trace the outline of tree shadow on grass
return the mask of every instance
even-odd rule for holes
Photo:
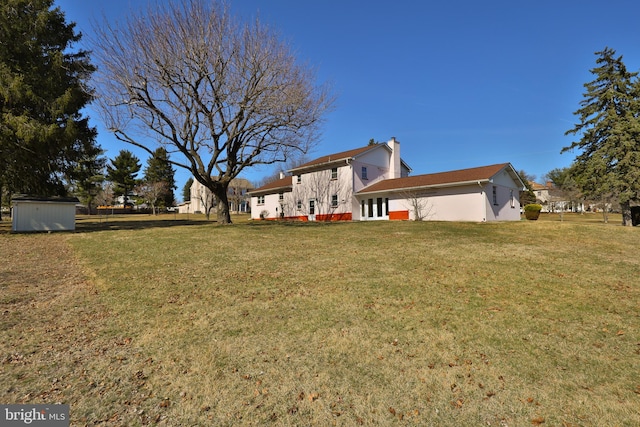
[[[279,226],[290,227],[317,227],[338,226],[346,224],[352,224],[355,222],[360,223],[360,221],[311,221],[289,220],[283,219],[285,220],[258,220],[247,222],[247,226],[254,227],[275,227]]]
[[[201,225],[214,225],[218,224],[215,220],[211,221],[192,220],[182,219],[172,219],[124,220],[120,219],[116,220],[111,219],[105,220],[98,220],[93,219],[89,220],[76,220],[76,229],[72,232],[79,233],[87,233],[101,231],[134,230],[150,229],[155,228],[168,228]]]

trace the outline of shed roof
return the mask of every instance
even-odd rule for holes
[[[76,197],[41,196],[37,196],[20,194],[12,195],[11,201],[37,202],[46,202],[69,203],[79,203],[79,199]]]

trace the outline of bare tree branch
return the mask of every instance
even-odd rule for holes
[[[182,0],[163,6],[155,5],[143,14],[133,15],[123,24],[115,26],[106,23],[99,27],[94,45],[94,55],[99,64],[97,91],[104,120],[119,140],[133,144],[151,153],[159,143],[185,159],[172,164],[190,170],[198,181],[213,192],[219,202],[218,220],[224,223],[230,222],[229,209],[226,193],[229,183],[244,169],[255,165],[283,162],[299,153],[305,153],[316,140],[324,114],[332,107],[333,99],[326,86],[317,87],[312,69],[299,64],[289,48],[274,31],[258,22],[243,23],[231,16],[227,7],[203,0]]]

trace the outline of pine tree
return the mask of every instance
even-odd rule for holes
[[[571,175],[586,197],[601,200],[611,196],[617,197],[622,209],[624,225],[631,225],[630,202],[637,200],[640,192],[640,87],[637,77],[638,73],[627,71],[621,56],[617,57],[614,49],[607,48],[597,53],[596,67],[590,71],[597,77],[592,81],[585,84],[586,92],[580,104],[581,108],[574,113],[581,121],[565,134],[581,135],[581,139],[564,148],[562,152],[575,149],[581,150],[571,166]]]
[[[141,168],[141,164],[139,163],[139,159],[128,150],[121,150],[118,155],[112,160],[110,165],[107,165],[107,179],[113,183],[114,187],[114,194],[117,196],[124,196],[124,203],[126,207],[128,197],[133,189],[137,184],[139,182],[136,177]]]
[[[80,40],[81,35],[74,31],[75,23],[67,24],[63,12],[58,8],[52,9],[53,0],[3,0],[0,4],[0,186],[10,193],[24,193],[54,195],[66,195],[68,186],[78,170],[78,163],[93,158],[100,151],[95,142],[96,130],[88,125],[88,119],[79,112],[92,100],[92,95],[86,84],[94,68],[89,61],[88,53],[82,50],[72,51],[73,44]]]
[[[105,180],[105,172],[106,158],[100,156],[104,151],[99,151],[94,156],[90,156],[78,162],[73,172],[74,179],[71,188],[71,193],[77,196],[87,207],[89,214],[92,214],[92,208],[99,193],[103,191],[103,184]]]
[[[162,189],[159,199],[160,205],[166,207],[173,206],[175,202],[174,191],[177,188],[175,184],[175,171],[170,163],[167,149],[160,147],[154,151],[152,156],[147,159],[147,165],[144,171],[146,183],[155,185],[162,183]]]
[[[183,202],[190,201],[191,197],[191,187],[194,181],[193,177],[190,177],[186,182],[184,186],[182,191],[183,195]]]

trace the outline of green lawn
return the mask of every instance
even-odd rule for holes
[[[167,217],[152,222],[121,220],[106,224],[83,218],[74,234],[0,235],[0,241],[14,256],[0,270],[0,275],[12,278],[2,289],[0,402],[63,402],[71,404],[72,425],[288,425],[589,426],[640,426],[640,259],[638,255],[640,229],[620,227],[615,216],[607,226],[600,216],[566,215],[563,222],[549,213],[538,221],[492,224],[391,222],[322,224],[251,222],[239,217],[233,226],[221,226],[194,218]],[[47,267],[57,274],[41,274]]]

